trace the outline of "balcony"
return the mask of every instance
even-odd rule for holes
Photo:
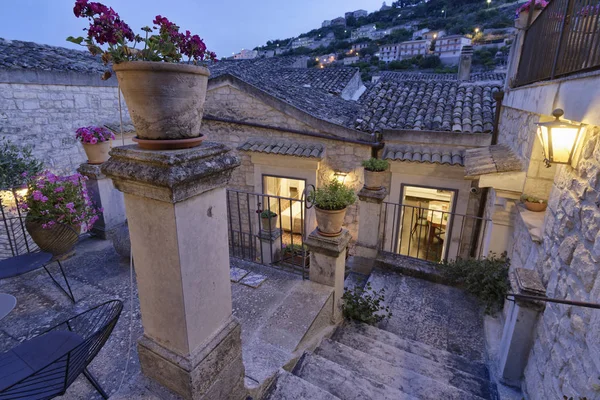
[[[552,0],[526,31],[518,70],[514,86],[522,86],[536,82],[553,79],[576,73],[599,69],[600,65],[599,17],[600,7],[595,0]]]

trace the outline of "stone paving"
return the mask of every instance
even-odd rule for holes
[[[43,269],[16,277],[0,281],[0,292],[14,295],[17,299],[17,306],[7,317],[0,321],[0,353],[9,350],[20,342],[102,302],[113,299],[123,299],[124,308],[118,323],[109,340],[91,364],[89,368],[109,395],[115,393],[123,381],[124,388],[133,377],[141,373],[137,352],[137,340],[143,333],[135,275],[133,273],[133,302],[130,301],[130,275],[129,260],[120,258],[115,252],[109,241],[90,238],[82,240],[76,248],[76,255],[63,263],[77,301],[74,305],[53,283]],[[250,263],[244,263],[232,258],[232,267],[242,269],[248,273],[234,270],[241,281],[250,277],[248,282],[232,283],[233,311],[242,324],[242,336],[247,378],[247,384],[251,386],[263,381],[289,360],[297,346],[331,294],[331,289],[302,279],[297,275]],[[61,398],[68,399],[102,399],[81,375]],[[125,373],[125,367],[130,340],[132,344],[130,352],[130,362]],[[50,265],[51,272],[56,272],[57,265]]]

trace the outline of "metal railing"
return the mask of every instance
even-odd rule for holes
[[[517,87],[544,80],[553,79],[573,73],[587,71],[600,68],[600,3],[596,0],[552,0],[526,31],[515,83]]]
[[[519,300],[532,301],[538,301],[559,304],[568,305],[578,307],[588,308],[595,309],[600,309],[600,304],[596,303],[578,301],[553,298],[542,296],[526,295],[511,293],[509,293],[504,297],[509,301],[515,302]]]
[[[237,258],[274,267],[296,273],[308,279],[309,255],[308,248],[303,244],[307,232],[306,215],[307,211],[305,198],[292,198],[247,192],[233,189],[227,189],[227,203],[229,242],[230,256]],[[261,218],[261,211],[270,210],[278,215],[274,221]]]
[[[17,206],[17,199],[14,195],[9,204],[5,204],[0,198],[0,260],[11,258],[19,255],[26,254],[38,248],[31,238],[25,227],[24,217],[19,210]]]
[[[380,246],[382,251],[403,255],[409,257],[435,262],[451,260],[458,258],[481,258],[484,250],[483,245],[491,220],[469,215],[466,215],[424,207],[384,202],[380,224]]]

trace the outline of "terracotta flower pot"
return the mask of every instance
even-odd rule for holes
[[[317,222],[317,227],[319,234],[323,236],[332,237],[338,236],[342,233],[342,228],[346,212],[346,208],[339,210],[325,210],[315,207],[316,216]]]
[[[524,203],[527,210],[534,212],[541,212],[545,211],[547,207],[547,203],[532,202],[526,201]]]
[[[113,67],[132,119],[138,138],[152,140],[171,140],[192,139],[200,137],[200,128],[203,114],[208,78],[210,74],[207,68],[201,66],[161,62],[135,61],[116,64]]]
[[[99,142],[96,144],[92,144],[82,143],[83,147],[88,159],[88,163],[96,165],[101,164],[105,162],[109,159],[109,152],[111,145],[111,141],[107,141],[105,142]]]
[[[79,236],[78,227],[72,227],[62,224],[56,224],[49,228],[43,228],[43,223],[41,222],[27,219],[25,223],[26,229],[31,238],[42,251],[49,253],[55,256],[59,256],[67,253],[77,244]]]
[[[519,29],[526,29],[527,27],[527,23],[529,16],[529,11],[524,11],[519,14],[519,18],[515,20],[515,27]],[[537,17],[538,17],[542,10],[536,9],[532,17],[531,23],[533,23]]]
[[[364,187],[369,190],[379,190],[383,187],[383,183],[385,178],[385,171],[381,171],[375,172],[376,171],[371,171],[364,169],[364,181],[365,179]]]
[[[261,226],[263,230],[267,231],[271,231],[276,230],[277,226],[277,215],[270,217],[261,217]]]

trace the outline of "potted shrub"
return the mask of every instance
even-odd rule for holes
[[[546,210],[547,206],[547,201],[537,198],[533,196],[526,195],[522,195],[521,199],[525,206],[527,210],[535,212],[542,212]]]
[[[371,158],[362,162],[362,166],[364,167],[364,174],[365,188],[371,190],[378,190],[382,189],[385,176],[385,172],[389,166],[389,161],[375,158]]]
[[[532,24],[544,8],[548,5],[548,1],[544,0],[531,0],[521,6],[516,10],[515,21],[515,27],[519,29],[526,29],[530,11],[533,8],[533,15],[531,21]],[[533,7],[532,6],[533,2]]]
[[[272,211],[267,209],[268,210],[265,210],[260,213],[262,229],[266,231],[272,231],[276,229],[277,225],[277,217],[278,215]]]
[[[309,251],[307,245],[293,244],[284,244],[282,249],[283,259],[285,261],[287,261],[294,265],[302,266],[305,268],[309,266]]]
[[[105,162],[109,159],[109,152],[111,145],[111,141],[115,139],[114,134],[107,128],[96,126],[89,126],[87,127],[82,127],[76,130],[76,138],[81,142],[88,159],[88,164],[101,164]]]
[[[9,190],[13,191],[24,186],[28,177],[36,175],[41,172],[43,168],[43,164],[33,156],[31,147],[27,146],[19,146],[3,138],[0,147],[0,190]]]
[[[159,15],[153,20],[153,27],[143,27],[144,36],[136,35],[114,10],[100,3],[77,0],[73,10],[76,17],[88,19],[90,23],[86,37],[68,37],[68,41],[84,46],[94,55],[101,55],[105,64],[112,63],[112,68],[116,75],[137,134],[136,142],[143,148],[166,149],[192,147],[199,145],[202,140],[200,130],[209,72],[201,63],[216,60],[215,53],[208,51],[204,42],[198,35],[193,35],[188,31],[179,33],[179,27],[166,18]],[[103,74],[103,79],[108,79],[112,75],[108,71]],[[101,49],[102,45],[107,45],[106,49]]]
[[[340,182],[334,179],[325,185],[311,192],[309,196],[309,201],[315,205],[318,232],[323,236],[333,237],[340,235],[342,231],[342,227],[347,207],[355,203],[356,196],[352,189],[347,187]]]
[[[89,230],[98,219],[98,214],[103,210],[95,208],[90,199],[85,184],[87,177],[77,174],[70,176],[58,176],[46,171],[28,181],[28,193],[21,199],[19,207],[27,213],[25,225],[32,239],[42,250],[57,256],[67,253],[76,244],[80,233]]]

